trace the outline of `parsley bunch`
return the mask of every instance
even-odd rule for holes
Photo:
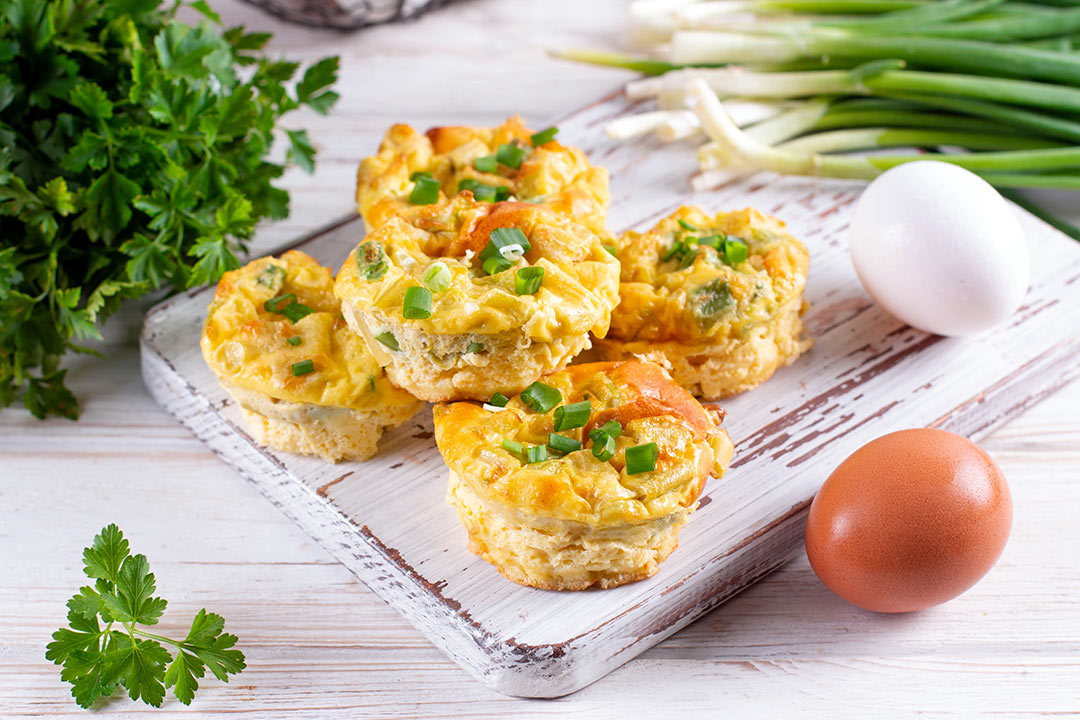
[[[135,625],[155,625],[167,606],[167,600],[153,596],[156,585],[145,555],[130,555],[128,542],[114,523],[102,530],[83,554],[86,576],[96,580],[95,586],[85,586],[67,602],[69,627],[57,630],[47,648],[46,658],[63,667],[61,678],[72,685],[72,693],[79,705],[87,709],[97,698],[110,696],[119,683],[126,689],[130,698],[158,707],[162,704],[167,686],[181,703],[190,704],[207,668],[223,683],[246,667],[243,653],[233,648],[237,637],[223,632],[224,621],[221,616],[200,609],[184,640],[175,640],[146,632]],[[176,650],[175,658],[161,643],[172,645]]]
[[[286,167],[266,160],[280,116],[303,105],[325,114],[339,97],[328,88],[337,79],[337,57],[316,62],[292,85],[299,64],[257,55],[271,35],[246,32],[240,27],[219,31],[220,19],[203,0],[189,4],[207,18],[195,27],[174,19],[180,0],[158,8],[158,0],[3,0],[0,17],[0,407],[10,405],[21,392],[24,404],[39,418],[51,413],[77,418],[77,402],[65,385],[60,359],[67,351],[95,352],[76,343],[100,336],[99,325],[124,301],[163,287],[180,289],[214,281],[235,266],[259,219],[287,217],[289,193],[272,185]],[[305,130],[288,130],[286,162],[313,171],[315,152]]]

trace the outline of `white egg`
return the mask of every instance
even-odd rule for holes
[[[1030,268],[1029,249],[1013,209],[992,186],[970,171],[943,162],[919,161],[896,166],[872,181],[858,201],[851,224],[851,256],[857,273],[867,292],[888,312],[909,325],[927,332],[947,336],[964,336],[983,332],[1010,317],[1020,305],[1028,287]]]

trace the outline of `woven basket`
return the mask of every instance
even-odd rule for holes
[[[336,28],[346,30],[372,25],[414,18],[429,10],[448,4],[455,0],[245,0],[245,1],[289,22],[316,27]]]

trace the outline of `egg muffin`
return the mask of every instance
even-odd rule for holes
[[[791,363],[813,344],[805,335],[801,317],[807,308],[803,296],[810,258],[804,245],[785,231],[783,222],[750,208],[710,216],[697,207],[682,207],[646,233],[628,231],[618,241],[618,257],[621,264],[620,303],[614,312],[608,337],[598,340],[590,358],[608,360],[645,356],[667,363],[676,381],[699,397],[712,401],[748,390],[768,379],[778,368]]]
[[[734,446],[722,426],[723,411],[704,407],[654,363],[635,361],[575,365],[546,377],[511,399],[499,394],[486,403],[462,402],[436,405],[434,412],[436,442],[449,469],[448,502],[455,507],[468,533],[470,550],[492,564],[508,579],[524,585],[553,590],[579,590],[594,586],[609,588],[652,576],[677,545],[677,535],[695,509],[708,477],[721,477],[731,461]]]
[[[406,392],[393,387],[363,341],[350,330],[341,315],[339,302],[334,295],[331,271],[300,251],[288,251],[279,258],[264,257],[223,275],[210,306],[200,345],[205,361],[243,413],[257,442],[285,451],[318,455],[330,461],[369,458],[376,453],[378,439],[385,431],[410,419],[424,405]]]
[[[334,285],[348,323],[364,336],[394,384],[425,400],[487,399],[495,392],[519,391],[545,373],[559,369],[590,344],[590,333],[603,338],[617,299],[619,265],[597,234],[544,206],[520,202],[481,203],[466,192],[445,203],[412,209],[370,232],[346,260]]]
[[[384,138],[377,154],[362,161],[358,171],[357,203],[368,229],[376,228],[389,217],[417,204],[429,204],[445,200],[469,189],[477,201],[516,200],[542,204],[599,232],[605,232],[605,218],[609,201],[608,174],[605,169],[592,166],[579,148],[561,145],[555,138],[556,128],[534,133],[524,127],[519,117],[515,116],[495,128],[453,126],[433,128],[422,134],[402,123],[391,127]]]

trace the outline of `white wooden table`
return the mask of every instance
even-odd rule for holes
[[[1080,447],[1080,382],[1068,387],[983,442],[1010,480],[1015,504],[1015,528],[1003,558],[985,580],[955,602],[917,615],[892,617],[867,614],[830,595],[801,557],[728,604],[580,693],[553,702],[508,699],[480,686],[430,644],[150,400],[139,377],[137,347],[140,308],[131,308],[113,320],[104,343],[107,361],[75,358],[68,376],[84,408],[82,420],[38,422],[18,408],[0,415],[0,717],[80,715],[55,667],[44,660],[44,646],[64,618],[66,598],[82,583],[80,550],[108,521],[121,524],[136,551],[149,555],[162,595],[171,600],[161,631],[176,634],[201,606],[223,614],[248,657],[249,668],[228,686],[207,680],[191,709],[170,700],[160,711],[117,699],[99,712],[112,718],[150,711],[158,717],[246,712],[255,717],[541,717],[662,717],[718,709],[733,717],[894,717],[912,714],[965,717],[980,711],[1006,717],[1080,714]],[[260,233],[255,250],[264,251],[349,210],[355,165],[391,122],[491,124],[515,110],[535,124],[616,88],[624,73],[567,65],[544,57],[544,46],[617,44],[625,31],[624,4],[618,0],[468,0],[413,23],[347,35],[288,27],[240,3],[214,2],[226,20],[277,33],[272,49],[305,60],[336,51],[343,59],[342,101],[331,117],[297,116],[321,149],[317,175],[289,174],[294,216]]]

